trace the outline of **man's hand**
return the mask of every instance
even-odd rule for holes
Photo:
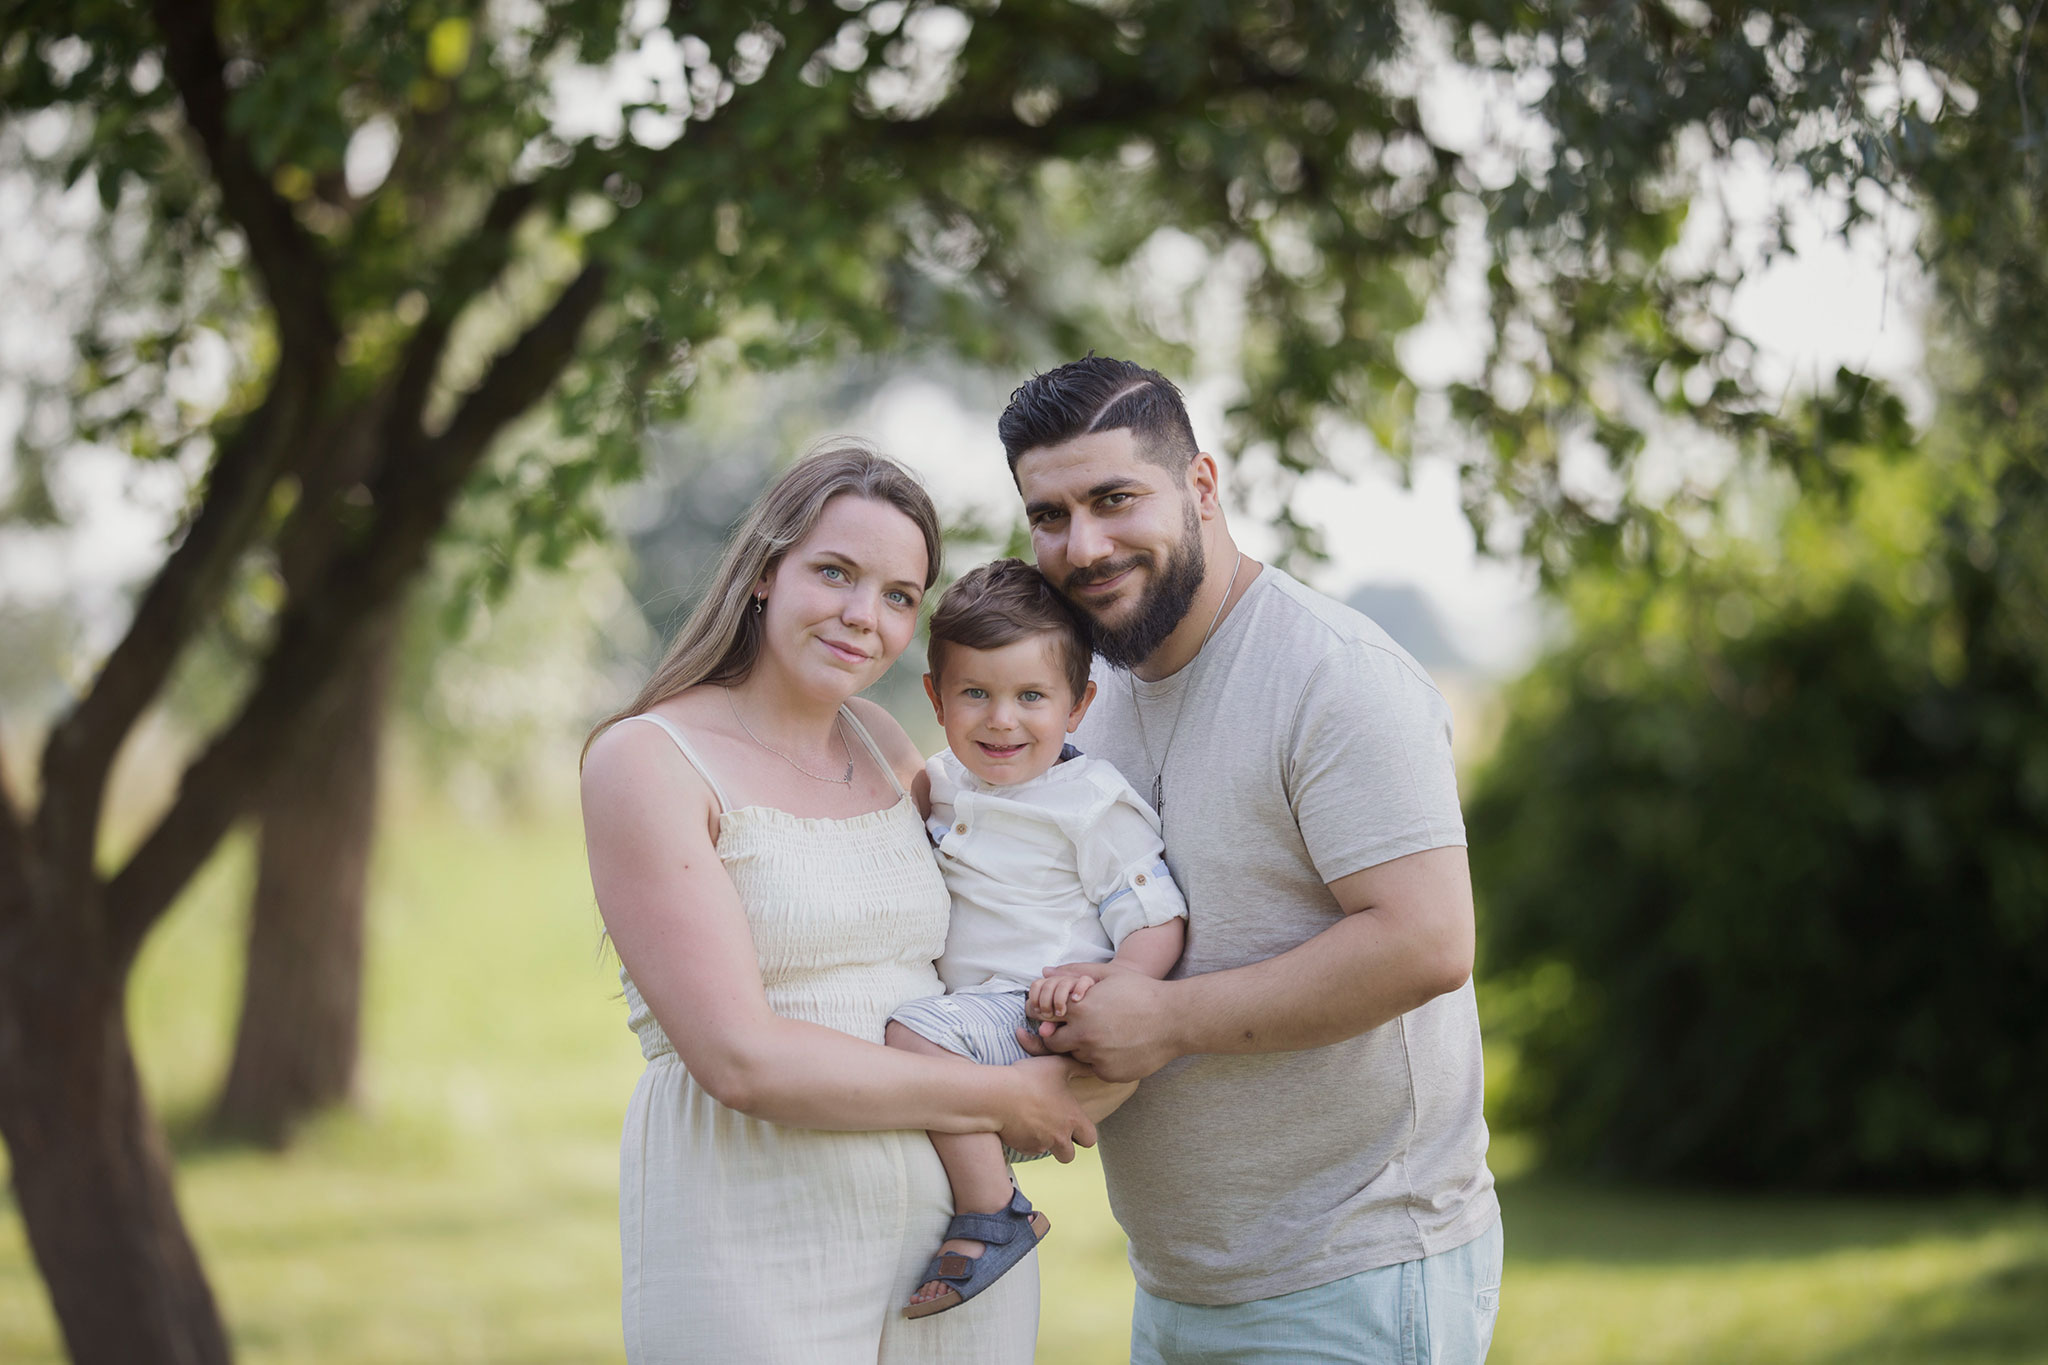
[[[1090,1066],[1103,1081],[1121,1082],[1141,1080],[1182,1054],[1172,1027],[1171,994],[1175,986],[1128,971],[1118,971],[1087,963],[1087,973],[1095,982],[1081,1001],[1069,996],[1064,1016],[1048,1020],[1056,1026],[1047,1034],[1043,1026],[1036,1041],[1047,1050],[1068,1055]],[[1046,1012],[1027,1007],[1030,1017],[1046,1020]],[[1019,1030],[1020,1043],[1030,1036],[1029,1030]]]
[[[1113,970],[1111,964],[1069,964],[1048,968],[1043,976],[1030,986],[1027,998],[1027,1015],[1032,1019],[1048,1021],[1038,1032],[1048,1036],[1052,1031],[1051,1023],[1065,1018],[1068,1006],[1083,999],[1096,980]]]

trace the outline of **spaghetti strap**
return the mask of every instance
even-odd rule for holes
[[[883,754],[867,730],[850,708],[842,705],[839,712],[866,747],[888,780],[900,800],[905,794],[905,790],[898,780],[892,766]]]
[[[709,787],[718,806],[718,811],[721,816],[728,812],[731,804],[711,770],[693,749],[677,726],[662,716],[650,713],[641,713],[624,719],[645,721],[654,724],[667,733],[686,759]]]

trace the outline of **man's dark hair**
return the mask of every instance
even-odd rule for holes
[[[1013,476],[1019,457],[1028,450],[1064,444],[1086,434],[1128,427],[1143,457],[1179,475],[1199,451],[1180,390],[1162,375],[1131,362],[1092,355],[1033,377],[1015,390],[997,426]]]
[[[1000,559],[970,571],[945,590],[929,622],[928,667],[936,687],[942,682],[945,653],[951,644],[982,651],[999,648],[1032,635],[1048,633],[1057,637],[1062,665],[1075,702],[1080,699],[1089,680],[1092,646],[1091,630],[1087,620],[1035,568],[1018,559]]]

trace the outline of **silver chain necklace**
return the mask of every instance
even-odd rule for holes
[[[758,746],[779,758],[804,775],[818,781],[838,784],[850,787],[854,771],[854,761],[840,726],[839,718],[835,715],[834,732],[838,736],[847,759],[844,776],[836,777],[815,773],[788,755],[761,740],[746,723],[733,698],[731,688],[726,688],[728,703],[736,720],[749,738]]]
[[[1186,700],[1185,696],[1176,711],[1164,749],[1156,767],[1152,791],[1153,810],[1163,817],[1164,801],[1163,782],[1164,772],[1179,725],[1186,708]],[[1184,668],[1191,668],[1213,634],[1228,603],[1244,561],[1243,555],[1239,551],[1225,593],[1197,649]],[[1135,686],[1135,674],[1127,673],[1127,682],[1130,688],[1134,715],[1139,731],[1140,740],[1148,762],[1152,757]]]

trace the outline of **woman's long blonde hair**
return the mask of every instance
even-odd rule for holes
[[[760,618],[752,608],[753,586],[812,531],[829,501],[846,493],[885,503],[904,513],[922,532],[927,553],[926,589],[935,582],[940,572],[941,534],[938,515],[925,489],[908,469],[856,440],[840,438],[812,452],[792,467],[754,504],[728,540],[714,578],[650,679],[628,706],[596,725],[583,750],[609,727],[701,683],[734,684],[748,677],[760,651]]]

